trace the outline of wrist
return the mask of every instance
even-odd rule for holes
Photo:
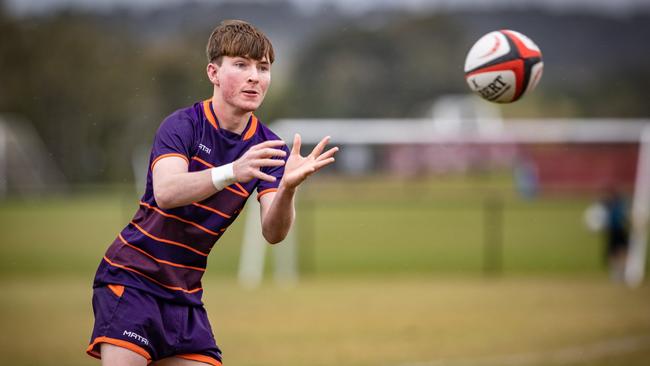
[[[298,188],[297,186],[292,187],[288,186],[283,182],[285,181],[281,181],[279,187],[278,186],[278,191],[283,191],[287,193],[294,194],[297,192]]]
[[[236,182],[235,176],[234,174],[233,163],[229,163],[218,167],[211,168],[211,178],[213,185],[218,191],[222,190],[226,187]]]

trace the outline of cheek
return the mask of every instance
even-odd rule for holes
[[[268,88],[269,88],[271,81],[271,79],[270,74],[268,77],[264,77],[260,78],[260,84],[265,93]]]
[[[236,77],[232,75],[226,75],[222,78],[221,83],[221,89],[224,95],[229,96],[236,94],[237,90],[238,81]]]

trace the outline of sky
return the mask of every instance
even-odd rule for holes
[[[361,13],[370,9],[383,8],[397,8],[414,10],[429,9],[484,8],[489,8],[494,6],[519,8],[529,5],[543,6],[557,11],[576,10],[629,14],[642,9],[646,11],[650,10],[650,0],[402,0],[398,1],[392,0],[289,0],[307,12],[317,11],[325,6],[333,5],[345,11],[353,13]],[[26,14],[47,12],[60,7],[71,6],[87,9],[109,9],[116,6],[138,9],[147,9],[158,6],[182,3],[189,0],[49,0],[4,0],[7,8],[12,13],[22,15]],[[192,0],[196,2],[224,2],[228,0]]]

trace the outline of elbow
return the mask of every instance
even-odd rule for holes
[[[288,233],[286,232],[282,233],[276,232],[271,232],[268,230],[263,230],[263,235],[265,240],[270,244],[274,245],[279,243],[283,241],[286,237]]]
[[[277,244],[281,242],[285,239],[286,236],[281,236],[275,235],[277,236],[264,235],[265,240],[270,244],[273,245]]]
[[[154,198],[158,207],[164,210],[166,209],[170,209],[175,207],[173,204],[173,197],[168,190],[160,189],[154,189]]]

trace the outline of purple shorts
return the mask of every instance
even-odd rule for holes
[[[178,304],[164,301],[146,292],[120,285],[110,285],[95,288],[92,301],[95,320],[92,336],[86,353],[100,359],[100,343],[107,343],[126,348],[143,356],[150,362],[173,356],[201,362],[216,366],[221,366],[221,352],[215,342],[205,309],[201,306]]]

